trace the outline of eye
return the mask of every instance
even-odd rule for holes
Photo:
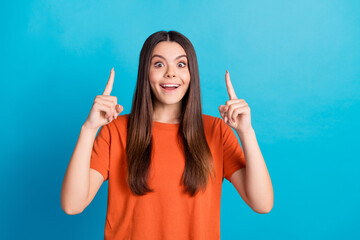
[[[184,62],[180,62],[178,63],[183,65],[182,68],[186,67],[186,63]]]
[[[164,65],[160,62],[156,62],[154,65],[155,67],[159,67],[159,63],[160,64]]]

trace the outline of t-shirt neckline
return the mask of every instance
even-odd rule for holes
[[[165,123],[161,122],[153,121],[153,127],[157,129],[178,129],[180,125],[180,123]]]

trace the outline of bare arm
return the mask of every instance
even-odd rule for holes
[[[82,126],[80,134],[78,140],[71,158],[63,181],[61,193],[61,206],[64,211],[68,214],[77,214],[83,211],[85,207],[89,193],[90,171],[90,161],[93,144],[96,136],[97,130],[95,129],[87,129],[86,127]]]
[[[226,105],[221,105],[219,108],[220,113],[226,123],[234,129],[235,129],[240,139],[244,151],[246,163],[246,167],[234,173],[230,180],[246,203],[255,211],[259,213],[266,213],[270,212],[273,206],[273,189],[269,173],[268,171],[257,141],[254,129],[252,129],[250,108],[244,99],[238,99],[231,82],[228,70],[225,75],[226,84],[230,100],[226,101]]]
[[[269,213],[273,207],[274,196],[272,184],[268,170],[256,139],[255,131],[253,129],[247,133],[243,133],[237,132],[244,149],[244,151],[246,162],[246,166],[245,171],[240,172],[243,175],[238,175],[245,189],[246,195],[254,211],[261,213]],[[238,182],[240,180],[235,180]]]
[[[123,110],[122,106],[117,104],[117,98],[114,96],[109,96],[112,90],[115,72],[113,68],[112,70],[107,85],[102,95],[98,95],[95,99],[89,115],[81,129],[79,137],[64,177],[61,193],[61,207],[66,213],[71,215],[81,213],[93,199],[104,180],[104,177],[98,172],[96,170],[90,169],[90,163],[91,155],[97,131],[103,126],[107,124],[117,117]]]

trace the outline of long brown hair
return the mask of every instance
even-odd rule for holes
[[[127,156],[127,177],[128,183],[133,193],[137,195],[143,195],[149,192],[154,192],[149,187],[147,182],[151,160],[152,143],[153,103],[153,97],[149,81],[149,75],[151,59],[153,50],[158,43],[162,41],[171,41],[176,42],[182,46],[186,53],[188,60],[188,64],[190,75],[190,82],[189,87],[182,100],[180,120],[180,125],[178,135],[183,147],[185,155],[185,168],[182,177],[181,182],[185,187],[185,191],[194,196],[200,188],[205,189],[208,182],[208,176],[214,177],[215,173],[211,152],[206,140],[203,124],[200,89],[200,80],[196,54],[193,46],[189,40],[179,32],[173,31],[160,31],[152,34],[145,41],[140,54],[137,82],[133,100],[131,112],[128,119],[126,152]]]

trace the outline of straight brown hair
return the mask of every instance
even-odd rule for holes
[[[140,55],[136,89],[133,98],[132,108],[128,118],[126,151],[127,159],[127,181],[133,193],[137,195],[143,195],[154,190],[149,188],[147,182],[151,160],[152,145],[153,101],[155,97],[151,91],[149,80],[149,74],[152,54],[155,47],[160,41],[167,41],[176,42],[182,46],[186,53],[188,60],[188,66],[190,74],[190,82],[189,87],[182,100],[179,131],[178,136],[185,153],[185,168],[182,176],[181,183],[186,188],[183,190],[193,196],[197,193],[199,189],[205,190],[208,183],[208,176],[215,177],[214,165],[210,149],[206,140],[203,124],[200,89],[200,80],[197,59],[194,47],[188,39],[180,33],[175,31],[158,31],[149,36],[144,43]]]

